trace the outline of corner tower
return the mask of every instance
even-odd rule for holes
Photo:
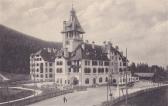
[[[79,22],[78,18],[77,18],[75,10],[72,8],[72,10],[70,12],[70,17],[68,21],[64,21],[63,24],[63,31],[61,32],[63,35],[63,48],[68,50],[68,52],[71,52],[75,50],[78,46],[79,45],[83,42],[83,34],[85,33]]]

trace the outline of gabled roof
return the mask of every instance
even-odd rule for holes
[[[45,48],[43,49],[38,51],[38,52],[31,54],[32,57],[39,55],[40,56],[45,60],[43,61],[54,62],[55,61],[56,55],[57,52],[52,49],[49,50]]]
[[[102,46],[95,45],[93,46],[95,47],[91,47],[94,45],[91,44],[85,44],[85,48],[83,49],[82,47],[82,58],[86,59],[97,60],[109,60],[106,53],[103,52],[103,50]]]
[[[69,21],[66,22],[65,20],[64,26],[64,30],[61,32],[64,33],[72,31],[76,31],[82,34],[85,33],[79,22],[78,18],[77,18],[75,10],[74,11],[73,7],[70,13],[70,17]]]

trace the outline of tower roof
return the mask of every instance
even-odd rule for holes
[[[72,8],[72,10],[70,12],[70,16],[69,20],[64,22],[64,28],[62,32],[63,33],[69,32],[72,31],[76,31],[82,34],[85,33],[79,22],[78,18],[77,18],[75,10]]]

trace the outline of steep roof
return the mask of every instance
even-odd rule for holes
[[[89,44],[85,44],[85,48],[82,48],[82,58],[86,59],[99,60],[108,60],[107,54],[103,52],[103,50],[102,46],[95,45]],[[95,47],[92,47],[93,46]]]
[[[54,62],[55,60],[57,51],[49,48],[46,49],[46,48],[43,49],[38,51],[38,52],[31,54],[31,56],[34,56],[32,57],[39,55],[45,60],[43,61]]]
[[[85,33],[79,22],[78,18],[77,18],[75,10],[72,8],[72,10],[70,12],[70,16],[69,21],[66,22],[65,20],[64,27],[64,28],[62,32],[63,33],[71,31],[76,31],[82,34]]]
[[[70,59],[73,60],[87,59],[90,60],[104,60],[108,61],[109,60],[106,53],[104,53],[102,49],[104,49],[100,46],[96,45],[93,46],[95,47],[92,47],[92,44],[84,44],[84,48],[83,49],[82,45],[83,44],[79,45],[75,51],[71,53],[70,54]]]

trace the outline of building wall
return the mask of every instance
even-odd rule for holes
[[[38,81],[54,81],[54,71],[55,67],[54,62],[50,62],[44,61],[42,57],[37,55],[38,56],[30,57],[30,72],[31,80]]]

